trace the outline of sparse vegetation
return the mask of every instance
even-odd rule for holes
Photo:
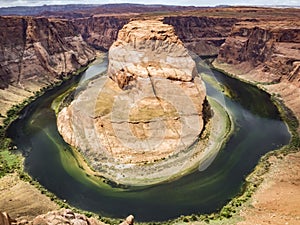
[[[1,149],[0,154],[0,177],[4,176],[5,174],[14,172],[15,171],[20,169],[21,157],[18,155],[9,150],[5,150]]]
[[[289,128],[289,130],[292,136],[291,139],[289,146],[284,149],[283,152],[285,154],[292,152],[299,151],[300,147],[300,136],[297,130],[298,130],[299,126],[299,122],[296,117],[290,109],[285,106],[283,102],[274,96],[272,96],[272,100],[279,110],[280,113],[283,120],[285,121]]]

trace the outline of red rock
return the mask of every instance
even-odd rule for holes
[[[0,212],[0,225],[11,225],[13,221],[12,220],[6,212]]]
[[[239,20],[236,18],[220,18],[201,16],[172,16],[168,17],[165,17],[163,21],[168,24],[174,26],[176,33],[180,39],[184,42],[185,46],[191,51],[195,53],[200,56],[204,56],[217,55],[219,51],[220,46],[225,42],[225,40],[230,33],[232,26]]]

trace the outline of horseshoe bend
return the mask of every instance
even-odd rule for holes
[[[157,221],[170,220],[164,224],[200,224],[215,223],[244,225],[249,224],[299,224],[300,185],[299,181],[300,161],[299,121],[300,115],[300,32],[299,7],[244,7],[222,6],[218,7],[150,6],[130,4],[84,5],[26,7],[0,8],[0,141],[0,224],[15,224],[4,211],[17,220],[16,224],[38,224],[73,223],[87,224],[120,223],[118,217],[124,218],[132,213],[138,221]],[[77,81],[83,77],[85,68],[87,73],[96,68],[98,75],[89,80],[81,82],[77,89]],[[199,62],[210,64],[211,75]],[[77,213],[77,209],[88,210],[87,217]],[[133,216],[126,220],[123,224],[133,224]],[[216,100],[219,94],[228,105]],[[104,66],[108,71],[100,75]],[[59,207],[70,208],[58,211]]]
[[[196,69],[196,64],[183,44],[176,35],[173,27],[156,20],[135,20],[124,26],[119,32],[118,38],[109,49],[109,62],[107,74],[90,82],[84,90],[77,95],[72,103],[58,114],[57,122],[59,131],[67,143],[79,149],[94,170],[100,174],[118,183],[136,185],[150,184],[157,183],[183,173],[192,168],[210,152],[205,150],[208,146],[208,138],[201,138],[204,128],[204,122],[208,122],[211,112],[206,97],[205,86]],[[207,126],[206,133],[212,129]],[[226,135],[220,131],[220,136]]]

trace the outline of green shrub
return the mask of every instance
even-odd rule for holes
[[[183,222],[187,222],[185,223],[189,222],[189,219],[187,217],[184,217]]]

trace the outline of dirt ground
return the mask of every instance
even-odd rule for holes
[[[241,225],[264,225],[268,224],[277,225],[299,225],[300,223],[300,151],[286,156],[282,159],[278,159],[274,157],[270,159],[272,165],[269,172],[265,176],[264,180],[255,193],[252,198],[250,206],[245,206],[239,214],[246,219],[245,220],[236,224]]]
[[[0,179],[0,211],[9,213],[10,217],[15,219],[17,218],[30,220],[37,216],[41,214],[47,213],[49,211],[59,209],[59,207],[47,197],[41,194],[39,190],[30,184],[19,179],[18,174],[10,174]]]

